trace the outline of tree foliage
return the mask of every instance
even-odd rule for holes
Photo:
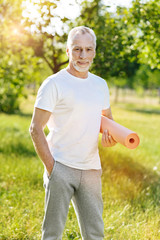
[[[20,101],[19,101],[22,96],[26,96],[24,89],[24,86],[30,82],[37,80],[40,75],[37,75],[37,70],[39,71],[41,63],[39,59],[33,56],[33,52],[31,48],[26,48],[25,44],[24,44],[27,38],[21,24],[22,12],[20,5],[20,1],[6,0],[1,2],[0,7],[0,18],[1,22],[0,27],[0,111],[11,113],[19,109]]]
[[[140,63],[144,64],[149,65],[151,69],[160,69],[160,50],[159,52],[160,46],[160,0],[155,0],[145,1],[147,2],[142,4],[140,0],[136,0],[133,2],[133,6],[129,9],[129,22],[134,28],[136,32],[136,34],[134,37],[134,42],[133,47],[134,49],[138,49],[138,58]]]
[[[44,59],[52,71],[54,73],[58,72],[64,64],[69,63],[65,53],[65,42],[67,38],[66,29],[68,25],[69,19],[65,17],[60,17],[56,12],[57,5],[59,1],[54,1],[40,0],[38,1],[32,1],[32,8],[34,8],[37,13],[35,17],[32,17],[31,13],[31,9],[25,10],[26,17],[24,19],[24,24],[28,30],[27,33],[29,37],[27,44],[29,46],[33,49],[36,56]]]

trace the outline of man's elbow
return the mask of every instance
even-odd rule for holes
[[[32,139],[34,138],[34,136],[38,134],[38,130],[35,124],[31,123],[30,127],[29,128],[29,132]]]
[[[33,133],[33,125],[31,124],[29,128],[29,131],[31,137]]]

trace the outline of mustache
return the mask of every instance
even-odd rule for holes
[[[90,63],[90,61],[78,61],[80,60],[76,61],[76,62],[83,63]]]

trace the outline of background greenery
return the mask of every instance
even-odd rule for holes
[[[79,2],[80,13],[78,17],[73,20],[66,15],[59,14],[55,11],[62,0],[55,1],[39,0],[0,0],[0,99],[0,111],[4,112],[13,113],[19,109],[20,103],[22,97],[27,97],[26,86],[36,91],[42,81],[49,75],[58,71],[67,65],[68,61],[65,51],[67,35],[70,29],[75,26],[84,25],[93,28],[97,36],[97,52],[91,71],[107,80],[109,86],[116,87],[116,95],[118,96],[118,88],[126,88],[135,89],[138,94],[144,95],[144,90],[150,89],[151,93],[160,97],[160,40],[159,36],[160,32],[160,0],[151,0],[147,1],[133,0],[132,4],[130,8],[118,7],[116,12],[110,12],[108,7],[102,0],[83,1]],[[118,97],[114,99],[118,102]]]

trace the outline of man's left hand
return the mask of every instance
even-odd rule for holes
[[[105,130],[104,131],[102,135],[102,141],[101,142],[103,147],[111,147],[115,145],[117,144],[115,143],[117,143],[109,133],[107,129]]]

